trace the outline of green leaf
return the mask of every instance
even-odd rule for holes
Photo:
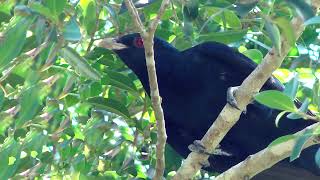
[[[314,16],[314,13],[312,7],[304,0],[287,0],[288,2],[289,3],[295,7],[298,12],[299,13],[303,15],[304,19],[309,19]]]
[[[319,148],[316,153],[315,156],[315,161],[318,167],[320,168],[320,148]]]
[[[290,156],[290,162],[298,158],[299,157],[301,152],[304,145],[309,139],[309,138],[313,136],[313,131],[312,129],[308,129],[304,131],[302,135],[298,137],[294,147],[293,148],[292,152]]]
[[[94,0],[81,0],[80,3],[80,5],[82,9],[83,14],[82,14],[84,18],[83,21],[85,27],[87,32],[87,34],[91,35],[94,31],[96,26],[96,4]]]
[[[205,7],[205,9],[208,14],[208,16],[213,16],[213,20],[220,24],[221,25],[226,25],[226,27],[237,29],[241,29],[242,27],[241,22],[237,15],[232,11],[230,10],[213,7]]]
[[[31,9],[24,5],[18,5],[14,7],[14,14],[17,16],[28,16],[32,15],[32,13]]]
[[[77,23],[75,18],[74,17],[70,19],[70,21],[65,24],[63,31],[63,36],[65,40],[72,41],[79,41],[81,38],[81,34],[80,29]]]
[[[192,21],[198,17],[199,11],[199,1],[197,0],[190,0],[189,2],[188,0],[183,8],[183,10],[184,18],[188,21]]]
[[[17,19],[17,20],[12,27],[8,27],[7,33],[6,31],[3,39],[0,39],[0,72],[2,72],[2,68],[8,64],[11,60],[19,55],[26,41],[26,33],[31,24],[35,21],[35,17],[23,17],[25,18]]]
[[[126,90],[136,95],[138,94],[138,91],[136,87],[131,79],[125,75],[115,71],[106,70],[107,76],[104,78],[103,83],[103,84],[110,85],[117,87],[121,89]]]
[[[73,131],[75,136],[74,137],[75,139],[79,139],[83,141],[84,141],[85,137],[79,126],[73,126]]]
[[[307,112],[308,108],[308,107],[310,103],[309,99],[306,98],[299,109],[297,110],[302,113],[303,113]],[[298,119],[302,118],[302,116],[298,114],[294,113],[291,113],[287,115],[287,118],[292,119]]]
[[[285,90],[282,92],[289,96],[292,100],[294,100],[296,96],[298,90],[299,84],[298,74],[296,73],[292,79],[285,85]]]
[[[6,138],[4,142],[0,147],[0,156],[2,159],[2,161],[0,161],[0,166],[1,170],[0,173],[0,177],[3,179],[8,179],[14,175],[18,169],[19,165],[21,150],[21,146],[14,138],[9,136],[9,137]],[[14,159],[14,162],[11,162],[14,164],[9,165],[9,163],[10,159]]]
[[[282,31],[284,36],[288,42],[290,46],[294,46],[296,39],[294,29],[292,26],[292,25],[288,19],[283,17],[279,17],[274,20],[274,23],[277,24],[277,25],[281,30]]]
[[[259,50],[255,49],[250,49],[248,50],[243,52],[244,55],[251,59],[258,64],[262,61],[263,57],[263,55]]]
[[[88,99],[87,102],[95,106],[100,109],[106,110],[114,113],[127,119],[130,119],[129,111],[128,110],[124,105],[117,101],[112,99],[109,99],[101,97],[93,97]]]
[[[53,13],[57,16],[59,16],[63,11],[66,4],[67,0],[45,0],[44,3],[45,6]]]
[[[237,31],[230,31],[220,32],[216,32],[200,35],[198,39],[197,40],[200,44],[200,42],[213,41],[219,42],[227,44],[239,41],[240,40],[246,35],[247,31],[248,30],[239,30]]]
[[[281,45],[280,32],[277,26],[271,22],[267,21],[266,20],[265,27],[267,32],[278,54],[282,53],[281,52]]]
[[[73,67],[83,76],[97,81],[100,80],[100,74],[88,64],[88,62],[82,57],[73,49],[69,47],[66,47],[62,49],[61,48],[60,55]]]
[[[275,123],[276,127],[279,127],[279,123],[282,117],[286,112],[287,114],[287,111],[282,111],[282,112],[278,114],[275,120]]]
[[[276,139],[271,143],[268,145],[268,148],[270,148],[276,145],[286,142],[295,138],[296,138],[296,136],[291,134],[292,135],[288,135],[282,136]]]
[[[315,16],[311,18],[304,22],[305,27],[306,26],[311,25],[320,24],[320,16]]]
[[[299,57],[299,48],[298,50],[297,46],[295,46],[291,48],[288,54],[288,57]]]
[[[0,88],[0,109],[1,109],[3,104],[5,100],[5,95],[2,88]]]
[[[134,140],[133,134],[130,128],[128,127],[123,126],[119,127],[120,132],[123,137],[125,140],[133,142]]]
[[[20,103],[21,109],[19,112],[19,114],[18,118],[15,122],[16,127],[18,128],[22,127],[25,123],[27,121],[32,119],[37,113],[40,107],[41,101],[41,91],[40,93],[41,88],[38,86],[33,86],[24,91],[20,99]]]
[[[59,20],[58,21],[58,16],[54,14],[52,14],[50,9],[46,7],[39,3],[35,2],[33,2],[30,6],[30,7],[33,11],[38,13],[42,15],[43,16],[44,16],[55,24],[58,24]]]
[[[120,177],[117,173],[116,171],[105,171],[103,175],[103,177],[109,180],[118,180]]]
[[[288,96],[282,92],[274,90],[267,90],[269,91],[265,91],[261,92],[254,96],[255,100],[262,104],[263,104],[271,108],[292,112],[296,112],[297,110],[294,103],[289,96]]]

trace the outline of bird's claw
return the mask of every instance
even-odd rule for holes
[[[210,165],[209,161],[208,160],[204,160],[206,161],[200,162],[200,165],[205,168],[209,167]]]
[[[190,151],[195,152],[202,154],[208,155],[212,155],[212,153],[207,152],[206,148],[205,147],[201,141],[199,140],[195,140],[192,145],[191,143],[188,147]]]
[[[238,88],[239,87],[229,87],[227,91],[227,102],[230,106],[239,110],[241,109],[238,107],[238,105],[237,101],[235,97],[235,93]]]

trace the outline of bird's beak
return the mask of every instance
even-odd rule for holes
[[[127,48],[127,46],[121,43],[117,42],[117,39],[115,38],[106,38],[98,40],[97,40],[93,43],[98,47],[102,47],[108,49],[115,50],[119,50]]]

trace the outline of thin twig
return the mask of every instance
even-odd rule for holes
[[[146,62],[148,74],[149,79],[150,93],[152,104],[155,114],[157,126],[157,131],[156,160],[156,171],[153,179],[157,180],[161,180],[163,176],[165,165],[165,159],[164,154],[166,141],[167,137],[165,128],[165,124],[163,110],[161,106],[161,97],[160,97],[158,85],[155,65],[153,43],[154,45],[154,34],[162,16],[164,13],[166,8],[169,4],[169,0],[163,0],[160,8],[158,12],[157,16],[151,23],[147,31],[140,18],[137,10],[131,0],[126,0],[125,3],[127,7],[129,12],[131,15],[135,25],[137,26],[143,39],[144,45]]]

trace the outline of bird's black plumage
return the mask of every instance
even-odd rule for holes
[[[162,105],[164,112],[169,144],[180,154],[185,157],[189,154],[188,146],[195,140],[201,139],[204,134],[218,115],[226,103],[226,94],[228,88],[240,85],[245,78],[252,72],[256,65],[252,60],[221,43],[211,42],[201,44],[181,52],[163,40],[155,38],[154,43],[155,59],[160,93],[162,98]],[[292,120],[284,118],[280,121],[279,129],[275,126],[274,121],[279,111],[271,109],[255,102],[247,106],[247,113],[241,115],[239,122],[231,129],[221,143],[220,146],[224,153],[210,157],[211,169],[221,172],[242,161],[249,155],[253,154],[266,147],[275,139],[281,136],[293,133],[304,128],[314,122],[302,120]],[[130,69],[138,76],[149,95],[149,87],[148,78],[145,60],[144,48],[135,43],[140,37],[137,33],[118,38],[117,42],[128,46],[122,49],[114,50]],[[281,179],[291,177],[279,175],[285,170],[281,167],[288,167],[296,172],[303,169],[315,175],[320,175],[320,170],[316,165],[314,158],[314,154],[320,146],[316,145],[304,151],[299,159],[290,164],[287,160],[283,161],[268,172],[271,172],[263,177]],[[263,87],[263,90],[283,90],[283,85],[274,78],[270,78]],[[280,167],[280,173],[275,176],[276,167]],[[290,174],[296,178],[299,175]]]

